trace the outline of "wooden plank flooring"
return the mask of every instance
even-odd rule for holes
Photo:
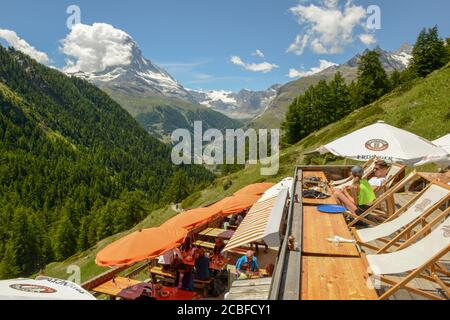
[[[441,296],[445,299],[445,295],[442,294],[441,290],[438,285],[425,279],[415,279],[409,283],[409,285],[422,290]],[[403,289],[396,292],[389,300],[428,300],[421,296]],[[395,201],[397,209],[407,203],[415,194],[413,193],[401,193],[395,195]],[[440,262],[450,270],[450,252]],[[382,285],[379,291],[380,295],[390,287],[384,286]],[[361,248],[366,254],[370,254],[375,253],[370,250],[366,248]],[[401,279],[401,276],[392,276],[388,278],[395,280]],[[431,219],[441,212],[437,211],[428,219],[432,220]],[[450,281],[450,277],[441,277],[445,281]],[[383,242],[374,243],[378,246],[382,246]],[[295,211],[299,210],[301,208],[297,207]]]

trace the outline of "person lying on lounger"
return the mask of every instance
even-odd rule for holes
[[[384,160],[379,160],[375,162],[375,164],[372,177],[368,181],[370,185],[374,188],[381,187],[386,181],[388,173],[389,173],[390,167]]]
[[[351,186],[347,187],[342,190],[334,189],[332,187],[332,192],[336,199],[349,210],[352,214],[360,215],[370,208],[371,204],[376,200],[376,196],[374,192],[372,187],[366,179],[363,179],[364,172],[363,168],[359,166],[354,166],[351,171],[353,178],[353,182]]]

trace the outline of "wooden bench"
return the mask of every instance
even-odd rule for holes
[[[202,290],[202,292],[205,298],[208,294],[208,292],[212,286],[213,280],[211,277],[209,280],[200,280],[194,279],[194,288]]]
[[[176,276],[173,272],[165,271],[160,266],[150,267],[149,271],[151,274],[152,279],[154,283],[156,283],[158,279],[164,281],[162,282],[166,282],[174,284],[175,282]]]
[[[194,244],[197,246],[212,250],[214,249],[215,245],[215,243],[213,243],[205,241],[197,240]]]

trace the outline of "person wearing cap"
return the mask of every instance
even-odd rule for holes
[[[351,186],[347,187],[342,190],[332,190],[333,194],[338,201],[342,204],[352,213],[358,215],[362,214],[369,209],[372,204],[376,199],[376,196],[372,187],[366,179],[363,179],[364,169],[360,166],[356,166],[351,169],[353,179],[353,183]]]
[[[259,266],[256,258],[253,251],[247,251],[246,255],[243,256],[237,260],[236,265],[236,272],[239,278],[242,272],[248,273],[251,272],[256,272],[259,270]]]

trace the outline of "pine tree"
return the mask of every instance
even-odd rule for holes
[[[402,81],[402,73],[397,70],[395,70],[391,75],[389,79],[391,91],[392,90],[396,88],[401,85]]]
[[[447,58],[447,63],[450,62],[450,38],[447,38],[446,42]]]
[[[3,258],[0,263],[0,279],[6,279],[15,278],[21,275],[22,271],[19,266],[18,256],[13,244],[9,242],[6,246],[3,256]]]
[[[419,35],[413,50],[413,58],[410,67],[416,76],[420,77],[424,77],[436,70],[444,66],[449,60],[448,50],[445,46],[445,42],[439,36],[438,27],[436,26],[429,29],[423,29]]]
[[[380,61],[380,54],[375,51],[368,51],[367,53],[361,56],[358,67],[357,92],[358,92],[356,104],[358,108],[369,104],[375,101],[388,92],[389,88],[389,79]]]
[[[54,236],[53,243],[55,258],[59,261],[63,260],[71,255],[76,252],[77,241],[76,230],[74,227],[69,214],[67,210],[63,209],[61,218],[57,224]]]
[[[169,181],[167,189],[167,193],[166,200],[173,203],[179,203],[183,200],[190,194],[191,190],[190,183],[186,174],[182,171],[176,171]]]
[[[37,247],[35,231],[29,221],[28,215],[33,214],[23,208],[15,209],[11,225],[11,236],[6,246],[4,256],[1,265],[1,277],[4,278],[30,274],[37,267],[39,254],[39,248]]]
[[[342,76],[340,72],[337,72],[334,77],[332,81],[329,82],[330,105],[328,109],[331,116],[328,123],[334,122],[340,119],[348,114],[352,111],[350,98],[349,89],[345,82],[345,80]]]
[[[290,105],[287,113],[285,117],[285,120],[282,125],[282,129],[284,133],[284,139],[287,144],[293,144],[300,140],[301,125],[299,116],[298,103],[299,98],[296,98]]]

